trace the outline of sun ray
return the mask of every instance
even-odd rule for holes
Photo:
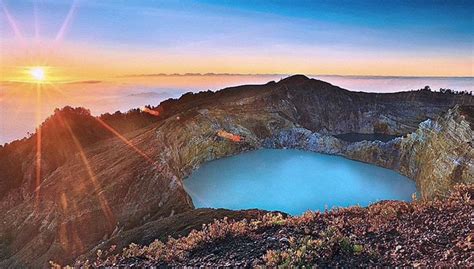
[[[105,217],[107,220],[109,227],[109,229],[113,229],[115,226],[115,217],[109,205],[107,199],[103,195],[101,191],[102,189],[94,173],[85,153],[82,146],[67,121],[61,117],[59,117],[71,136],[76,147],[78,149],[81,160],[82,161],[90,179],[93,185],[99,200],[100,205]]]
[[[65,19],[58,32],[56,35],[55,40],[56,43],[61,42],[63,38],[67,29],[69,26],[76,11],[77,4],[77,0],[73,0],[73,1],[69,10],[68,14],[67,14]]]
[[[25,43],[24,38],[15,20],[8,10],[5,4],[2,0],[0,0],[0,3],[2,6],[3,11],[11,28],[12,29],[17,40],[20,43],[22,47],[25,47]]]
[[[96,118],[105,128],[111,132],[127,145],[137,152],[140,155],[146,159],[149,164],[150,164],[160,171],[163,169],[155,164],[155,163],[149,156],[134,145],[126,138],[102,120],[100,118]],[[196,199],[201,201],[204,205],[208,205],[209,206],[205,200],[201,198],[193,192],[185,187],[183,183],[179,181],[178,183],[183,187],[187,193],[192,194]]]
[[[40,193],[41,176],[42,142],[42,137],[41,118],[42,113],[41,112],[41,108],[42,104],[41,99],[41,85],[37,83],[36,88],[36,99],[37,97],[36,104],[36,124],[37,128],[36,137],[36,160],[35,183],[36,189],[35,196],[36,194],[35,204],[37,209],[39,205]]]
[[[49,81],[44,82],[50,87],[51,87],[51,90],[61,95],[61,97],[68,98],[66,97],[70,97],[70,95],[67,95],[63,90],[58,87],[53,83],[52,83]]]
[[[145,158],[145,160],[151,164],[151,165],[155,166],[155,164],[153,160],[145,153],[134,145],[126,138],[109,125],[99,118],[96,117],[96,119],[99,123],[116,136],[123,142],[130,147],[140,155]]]
[[[80,237],[79,235],[78,237],[77,231],[78,230],[76,230],[74,238],[74,243],[78,245],[79,247],[79,249],[84,249],[84,245]],[[74,200],[70,201],[72,202],[72,207],[74,212],[77,212],[77,205],[75,201]]]

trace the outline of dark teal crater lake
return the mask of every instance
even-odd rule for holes
[[[365,206],[381,200],[400,200],[409,201],[416,188],[414,181],[391,170],[360,162],[354,161],[341,157],[296,150],[261,149],[256,151],[246,153],[205,163],[184,181],[185,187],[193,200],[195,207],[200,208],[253,209],[278,210],[294,215],[298,215],[308,210],[323,210],[335,207],[345,207],[355,205]]]
[[[377,140],[383,142],[387,142],[395,138],[400,137],[396,135],[389,135],[377,133],[368,134],[358,133],[346,133],[344,134],[335,135],[335,137],[348,142],[352,142],[369,141],[373,141]]]

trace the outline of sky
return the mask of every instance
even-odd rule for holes
[[[87,107],[94,115],[156,104],[168,98],[176,98],[188,91],[214,90],[241,84],[260,84],[280,79],[292,74],[304,74],[354,91],[389,92],[417,89],[430,85],[434,89],[445,88],[472,91],[474,87],[474,1],[420,1],[416,0],[378,1],[271,1],[206,0],[202,1],[116,0],[0,0],[0,144],[23,137],[37,126],[56,109],[67,105]]]
[[[474,76],[474,1],[291,1],[223,1],[83,0],[0,0],[0,58],[2,81],[22,80],[25,66],[47,66],[51,80],[64,81],[89,80],[166,73],[175,73],[310,74],[418,76]]]

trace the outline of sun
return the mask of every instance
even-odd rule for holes
[[[32,67],[31,69],[30,67],[29,74],[30,74],[32,79],[37,82],[41,82],[45,81],[46,77],[45,69],[42,67]]]
[[[66,78],[58,75],[58,68],[50,65],[45,65],[37,64],[35,65],[27,65],[21,66],[17,68],[17,75],[12,77],[12,81],[15,81],[23,83],[39,84],[50,85],[56,83],[60,83],[64,82]]]

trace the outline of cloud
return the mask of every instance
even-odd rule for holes
[[[95,84],[102,83],[102,81],[98,80],[84,80],[82,81],[78,81],[66,82],[63,84]]]
[[[176,77],[197,76],[289,76],[289,74],[257,73],[170,73],[172,74],[166,73],[148,73],[146,74],[130,74],[118,76],[120,78],[146,77]]]

